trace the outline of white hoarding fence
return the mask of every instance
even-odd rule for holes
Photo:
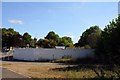
[[[43,60],[47,60],[60,59],[64,57],[65,56],[71,56],[73,58],[81,58],[90,57],[94,57],[94,49],[52,49],[38,48],[15,48],[14,50],[13,57],[14,59],[23,60],[38,61]]]

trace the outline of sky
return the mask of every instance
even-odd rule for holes
[[[104,28],[112,19],[117,18],[118,14],[118,2],[2,2],[2,27],[5,28],[13,28],[21,34],[23,35],[26,31],[27,32],[34,37],[39,38],[37,39],[43,38],[49,33],[47,32],[53,31],[59,35],[60,37],[67,36],[71,37],[74,43],[79,42],[77,41],[81,38],[80,37],[85,30],[92,26],[97,25],[102,29],[104,29]]]
[[[32,2],[118,2],[120,0],[0,0],[3,2],[29,2],[27,1]]]

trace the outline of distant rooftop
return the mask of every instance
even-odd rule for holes
[[[60,49],[65,49],[65,46],[55,46],[55,48]]]

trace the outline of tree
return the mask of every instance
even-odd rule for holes
[[[0,51],[2,48],[2,29],[0,27]]]
[[[54,40],[54,41],[58,42],[59,38],[59,35],[52,31],[50,31],[45,38],[46,39],[50,40]]]
[[[49,45],[51,46],[47,46],[53,48],[54,47],[58,44],[59,40],[59,35],[52,31],[50,31],[45,38],[45,39],[49,40]]]
[[[19,47],[20,45],[20,40],[21,34],[20,36],[19,32],[13,31],[15,30],[11,28],[5,29],[7,28],[2,28],[2,47],[8,47],[6,48],[15,47]]]
[[[66,36],[65,36],[61,38],[60,39],[59,35],[52,31],[50,31],[45,38],[46,39],[39,39],[37,43],[37,45],[41,46],[39,47],[48,48],[55,48],[55,46],[60,46],[73,47],[73,43],[71,38]]]
[[[64,46],[69,47],[73,47],[73,42],[71,38],[66,36],[65,36],[61,38],[60,37],[58,44],[58,46]]]
[[[23,40],[25,48],[27,45],[31,46],[32,45],[31,42],[32,44],[32,39],[30,34],[26,32],[26,33],[23,34]]]
[[[37,44],[37,38],[35,38],[33,39],[34,45],[35,48]]]
[[[47,39],[40,39],[37,41],[37,45],[43,48],[51,48],[50,41]]]
[[[89,45],[91,48],[95,48],[98,40],[100,37],[101,33],[101,29],[97,26],[93,26],[91,27],[85,31],[83,33],[78,42],[77,47],[78,45],[82,47],[83,46]]]
[[[120,37],[119,39],[120,33],[120,16],[117,16],[119,17],[115,19],[110,22],[104,29],[104,31],[102,31],[101,37],[98,43],[98,45],[96,49],[96,55],[100,60],[100,61],[111,64],[120,64],[119,60],[120,62]]]

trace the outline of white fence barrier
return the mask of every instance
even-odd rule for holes
[[[65,56],[71,56],[73,58],[81,58],[90,57],[94,57],[94,49],[46,49],[40,48],[42,49],[38,48],[15,48],[14,50],[13,57],[14,59],[23,60],[35,61],[46,60],[60,59]]]

